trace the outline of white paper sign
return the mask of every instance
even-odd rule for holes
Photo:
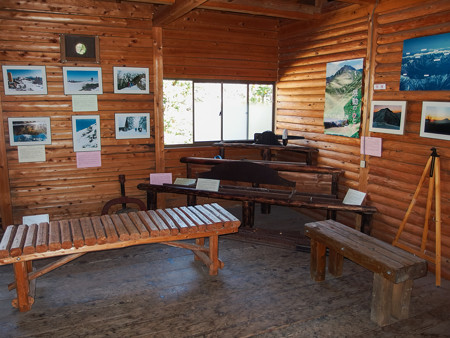
[[[44,222],[49,222],[49,214],[41,214],[37,215],[23,216],[22,221],[23,224],[29,225],[34,224],[38,224]]]
[[[45,146],[43,145],[35,145],[33,146],[18,146],[18,159],[19,163],[32,162],[45,162],[46,160]]]
[[[217,191],[219,190],[220,180],[211,179],[199,178],[198,177],[197,182],[196,189],[200,190]]]
[[[361,205],[366,195],[367,194],[353,189],[349,189],[347,192],[346,196],[344,197],[343,204],[354,205]]]
[[[98,111],[98,104],[97,95],[72,95],[72,108],[73,112],[94,111]]]
[[[176,178],[175,182],[173,183],[179,185],[183,185],[187,186],[192,185],[196,183],[196,179],[192,178]]]

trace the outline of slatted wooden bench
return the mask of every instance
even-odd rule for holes
[[[311,278],[316,281],[321,281],[325,280],[326,248],[329,248],[328,269],[329,273],[335,276],[341,276],[343,269],[343,258],[345,257],[368,269],[374,273],[371,309],[371,320],[382,326],[400,319],[408,319],[410,298],[414,279],[425,276],[427,272],[427,261],[405,251],[332,220],[313,222],[305,224],[305,235],[311,238],[311,262],[310,266]]]
[[[219,268],[223,268],[223,264],[218,258],[218,236],[237,232],[240,224],[239,220],[226,210],[216,203],[202,205],[143,211],[83,218],[28,225],[8,226],[0,243],[0,265],[13,264],[15,276],[15,281],[8,286],[9,290],[16,289],[17,298],[11,303],[22,312],[30,310],[34,300],[35,279],[89,252],[107,250],[137,245],[153,243],[159,243],[188,249],[192,251],[196,260],[201,260],[208,266],[210,275],[216,275]],[[38,270],[32,271],[32,261],[57,256],[64,256],[58,260]],[[195,239],[195,244],[178,241],[187,239]],[[209,238],[209,245],[205,246],[205,238]]]

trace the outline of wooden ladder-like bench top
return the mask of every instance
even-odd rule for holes
[[[328,271],[335,276],[341,276],[343,268],[343,258],[345,257],[362,266],[374,273],[374,279],[372,295],[371,319],[381,325],[385,325],[399,319],[408,318],[410,296],[414,279],[425,276],[427,272],[427,264],[425,260],[403,250],[332,220],[305,223],[305,235],[311,238],[311,278],[317,281],[325,280],[326,248],[329,248]]]

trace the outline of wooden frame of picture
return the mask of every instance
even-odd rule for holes
[[[424,101],[422,107],[422,111],[420,131],[420,136],[423,137],[439,139],[444,140],[450,140],[450,102],[440,102]]]
[[[93,63],[100,63],[99,52],[99,37],[97,36],[78,35],[66,34],[60,34],[60,42],[61,62],[65,63],[71,61],[81,61]]]
[[[381,133],[387,133],[392,134],[403,135],[404,131],[404,127],[406,118],[406,101],[372,101],[371,108],[369,131]]]
[[[2,65],[5,95],[46,95],[47,93],[46,71],[45,66],[14,66]]]
[[[103,94],[102,81],[102,71],[101,67],[63,67],[64,87],[64,93],[67,95],[94,95]]]
[[[73,115],[72,118],[73,146],[75,152],[97,151],[101,150],[100,131],[100,119],[99,115]]]
[[[149,68],[125,67],[113,67],[114,79],[114,93],[129,94],[149,94]]]
[[[115,113],[115,133],[116,139],[137,139],[150,138],[150,113]],[[138,118],[138,121],[134,120]]]
[[[51,144],[51,125],[49,117],[19,117],[15,118],[8,118],[8,122],[10,142],[10,146],[35,145],[47,145]]]

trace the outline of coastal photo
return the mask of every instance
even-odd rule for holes
[[[450,102],[435,102],[423,101],[422,112],[420,132],[420,136],[425,137],[446,140],[450,140]]]
[[[369,131],[376,132],[394,134],[403,135],[404,131],[405,120],[406,110],[406,101],[373,101],[371,108],[370,122]]]
[[[10,146],[33,145],[46,145],[51,144],[51,136],[50,117],[41,117],[31,118],[26,117],[22,118],[8,118],[8,123],[10,139]]]
[[[101,149],[100,136],[100,120],[99,115],[73,115],[72,118],[73,140],[74,152],[92,151],[97,151]]]
[[[63,67],[64,81],[64,93],[67,95],[95,95],[103,93],[102,84],[102,73],[100,67]]]
[[[5,95],[42,95],[47,93],[46,71],[44,66],[2,66]]]
[[[405,40],[403,44],[403,49],[400,84],[400,90],[407,91],[425,91],[450,90],[450,33],[442,34]]]
[[[116,139],[127,139],[150,138],[150,113],[119,113],[115,115],[115,127]]]
[[[114,67],[114,93],[131,94],[149,94],[149,68],[118,67]]]

